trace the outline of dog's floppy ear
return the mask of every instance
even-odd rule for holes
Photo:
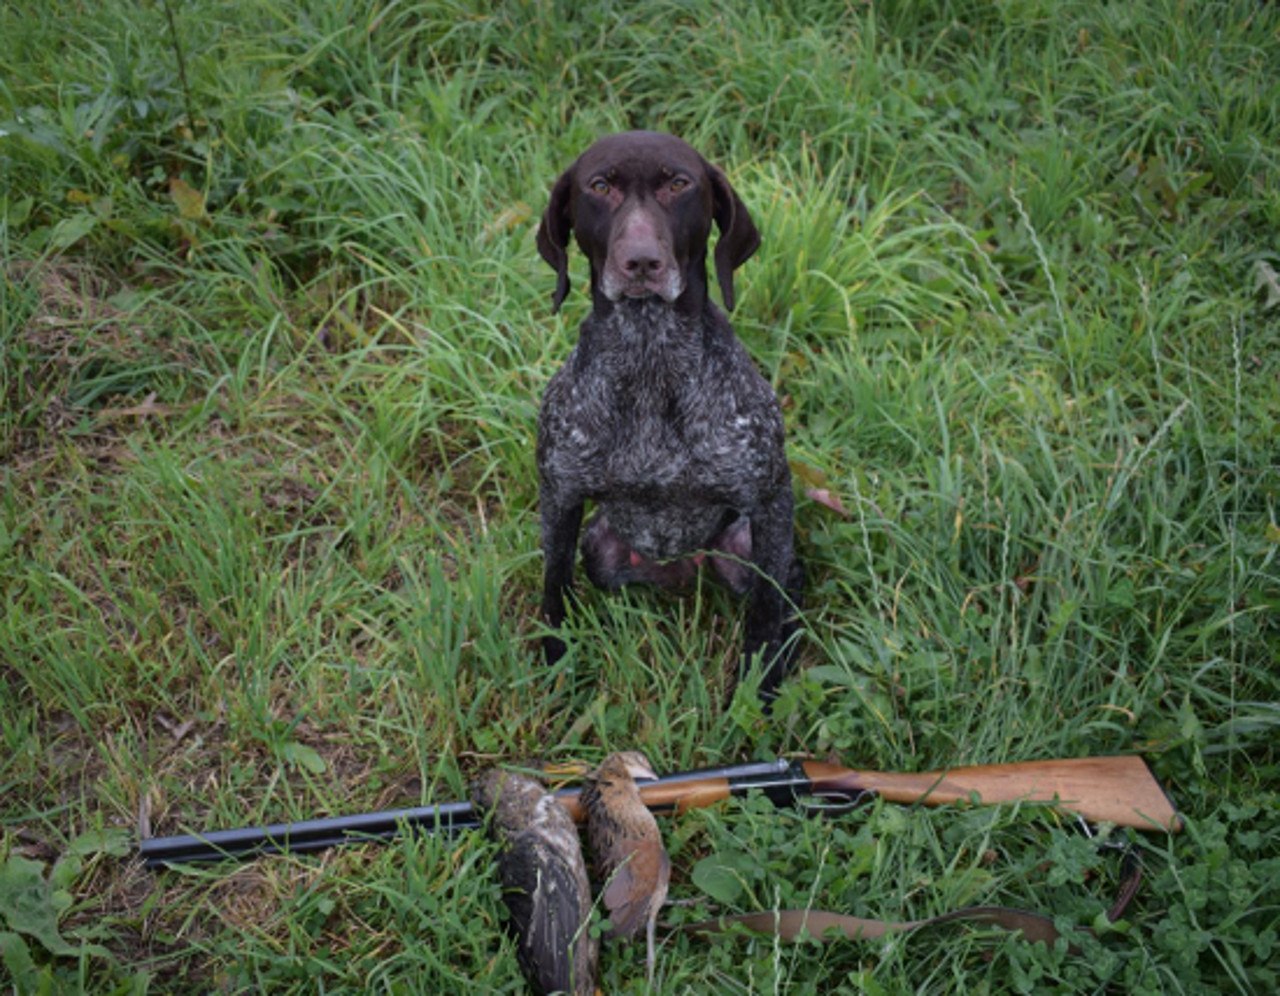
[[[714,265],[725,309],[732,312],[734,305],[733,272],[755,253],[761,242],[760,235],[745,206],[722,171],[708,163],[708,171],[712,180],[714,215],[720,234],[714,253]]]
[[[553,313],[558,311],[569,290],[568,260],[567,249],[572,226],[569,209],[572,169],[562,174],[557,180],[552,190],[550,200],[537,231],[536,244],[540,255],[557,272],[557,281],[553,299]]]

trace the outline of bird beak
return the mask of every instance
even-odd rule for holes
[[[656,781],[659,777],[653,770],[651,766],[645,763],[636,762],[628,764],[627,769],[629,775],[634,779],[638,781]]]
[[[542,769],[542,773],[550,778],[580,779],[584,777],[592,770],[590,766],[580,762],[566,762],[559,764],[546,765]]]

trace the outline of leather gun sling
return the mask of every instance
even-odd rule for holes
[[[965,922],[994,925],[1020,934],[1029,942],[1051,945],[1064,935],[1056,927],[1052,917],[1041,913],[1003,906],[968,906],[925,919],[909,921],[888,921],[858,917],[824,910],[806,909],[774,910],[724,916],[681,926],[679,932],[703,936],[726,932],[735,924],[757,933],[776,936],[783,940],[792,941],[806,935],[823,942],[833,937],[851,940],[867,940],[879,938],[891,933],[906,933],[954,922]],[[1123,861],[1123,878],[1116,898],[1106,915],[1110,923],[1118,920],[1136,894],[1142,879],[1142,865],[1139,851],[1132,845],[1125,849]],[[1068,938],[1071,950],[1078,953],[1079,948]]]

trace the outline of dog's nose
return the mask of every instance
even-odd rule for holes
[[[628,277],[646,279],[659,276],[663,268],[664,264],[658,254],[656,245],[633,244],[622,247],[622,257],[620,263],[622,270]]]
[[[630,280],[648,280],[660,277],[669,263],[669,253],[664,250],[657,220],[646,210],[639,208],[630,212],[622,221],[614,247],[616,265],[623,276]]]

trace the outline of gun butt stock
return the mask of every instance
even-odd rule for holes
[[[1054,804],[1096,822],[1108,822],[1144,830],[1178,831],[1183,823],[1144,760],[1136,756],[1111,756],[971,766],[921,773],[902,773],[855,770],[818,762],[803,762],[803,768],[815,784],[815,792],[825,790],[846,792],[871,791],[895,803],[937,805],[967,801],[989,804],[1026,802]]]

